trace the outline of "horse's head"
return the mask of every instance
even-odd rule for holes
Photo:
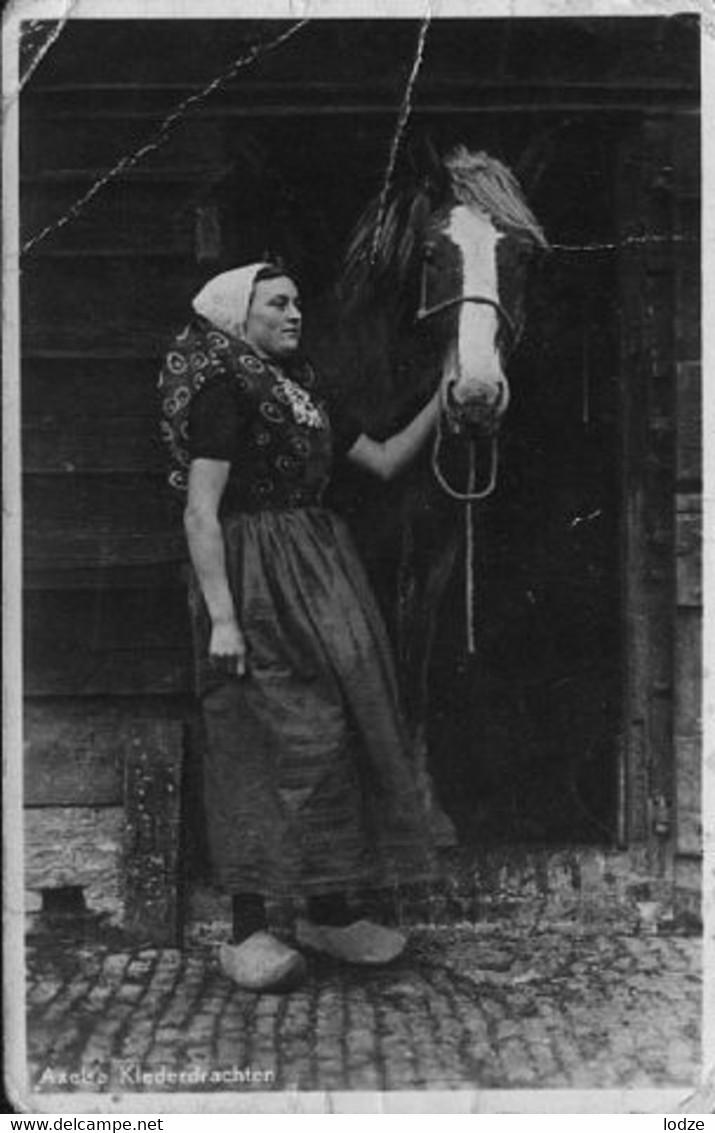
[[[496,159],[459,147],[443,161],[431,157],[431,167],[374,200],[358,224],[348,254],[342,281],[342,297],[348,309],[390,321],[395,335],[404,333],[407,322],[417,323],[439,352],[444,419],[451,432],[494,435],[510,401],[505,369],[508,354],[518,339],[522,323],[524,274],[529,252],[547,243],[512,173]]]
[[[434,216],[427,227],[423,248],[421,299],[416,318],[422,323],[441,324],[445,346],[441,379],[442,403],[447,422],[455,433],[464,429],[491,434],[496,430],[509,404],[509,390],[501,345],[502,332],[513,325],[500,299],[497,248],[502,237],[487,216],[463,204],[455,204]]]
[[[445,420],[452,431],[494,435],[507,409],[511,395],[504,367],[521,331],[523,310],[523,277],[529,250],[546,242],[511,173],[502,164],[484,154],[472,154],[461,147],[444,163],[449,177],[448,201],[427,220],[421,243],[421,292],[417,320],[423,324],[442,324],[444,345],[441,386]]]

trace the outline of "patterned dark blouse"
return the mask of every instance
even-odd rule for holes
[[[223,516],[243,512],[321,506],[334,458],[349,451],[362,430],[357,422],[334,405],[330,407],[319,391],[316,378],[308,367],[300,367],[300,382],[276,364],[259,358],[245,343],[235,343],[233,371],[218,375],[197,392],[191,405],[188,437],[191,459],[206,458],[232,462],[220,510]]]

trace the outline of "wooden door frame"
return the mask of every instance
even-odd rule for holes
[[[621,320],[622,593],[624,668],[622,739],[619,763],[618,845],[644,848],[654,874],[665,880],[677,875],[681,858],[696,859],[700,852],[698,811],[700,743],[699,703],[701,610],[700,553],[700,506],[701,502],[698,284],[690,246],[682,201],[700,190],[688,171],[698,147],[697,114],[673,110],[642,114],[625,126],[618,143],[616,174]]]

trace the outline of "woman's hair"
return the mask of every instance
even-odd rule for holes
[[[254,281],[254,286],[260,282],[284,277],[290,279],[300,291],[300,285],[296,275],[291,269],[283,266],[279,263],[268,263],[257,272]]]

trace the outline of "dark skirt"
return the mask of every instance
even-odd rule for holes
[[[253,892],[268,896],[303,895],[368,885],[390,885],[435,874],[434,830],[449,826],[434,805],[426,775],[417,767],[403,716],[386,631],[346,526],[338,517],[321,507],[242,514],[223,522],[228,576],[248,649],[248,675],[242,679],[213,673],[207,658],[209,625],[204,602],[195,584],[192,590],[198,685],[206,731],[205,794],[209,847],[217,884],[230,893]]]

